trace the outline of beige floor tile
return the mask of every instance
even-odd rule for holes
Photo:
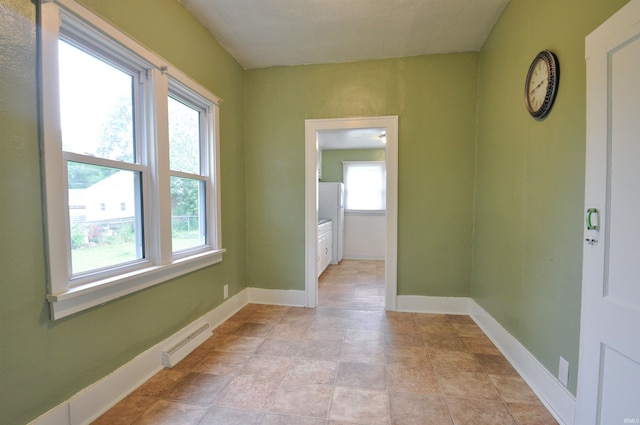
[[[489,375],[489,377],[505,402],[510,403],[533,404],[540,404],[540,401],[536,395],[524,381],[523,379],[517,376],[511,376]]]
[[[431,361],[425,347],[411,347],[385,346],[385,359],[387,364],[398,364],[418,366],[431,367]]]
[[[325,419],[296,416],[277,414],[268,413],[265,417],[261,425],[325,425]]]
[[[329,328],[342,330],[346,329],[349,321],[349,317],[348,313],[339,315],[328,314],[323,314],[316,316],[310,327],[312,329],[329,329]]]
[[[335,387],[331,404],[331,408],[329,414],[329,419],[333,421],[342,421],[373,425],[386,424],[390,423],[389,394],[385,391],[381,391],[353,388]]]
[[[100,425],[164,424],[179,425],[257,424],[266,425],[432,425],[505,425],[557,425],[552,417],[493,344],[469,316],[392,312],[383,311],[384,283],[384,261],[345,260],[338,266],[331,266],[320,278],[320,306],[314,309],[252,304],[247,305],[214,330],[214,335],[172,369],[164,369],[93,423]]]
[[[234,376],[239,374],[245,362],[249,359],[251,355],[238,353],[217,351],[213,351],[207,356],[201,359],[197,366],[192,367],[192,370],[197,372],[214,374],[219,375],[225,375]]]
[[[483,337],[485,336],[484,332],[480,328],[480,327],[475,324],[460,324],[456,323],[452,326],[454,326],[459,336],[470,337]]]
[[[272,329],[275,325],[275,323],[263,323],[245,322],[232,333],[237,336],[250,337],[265,337]]]
[[[121,401],[93,422],[94,425],[128,425],[132,423],[154,404],[158,400],[154,398],[132,395]]]
[[[476,353],[474,355],[484,371],[486,373],[490,375],[518,376],[518,373],[502,354],[497,355],[493,354],[482,354]]]
[[[272,328],[268,334],[268,337],[273,338],[284,339],[297,340],[301,339],[310,327],[310,323],[305,323],[287,322],[277,324]]]
[[[261,345],[256,349],[256,354],[270,355],[274,356],[291,357],[296,354],[301,344],[300,339],[284,339],[267,337]]]
[[[327,341],[343,341],[345,334],[345,328],[329,328],[331,327],[324,328],[317,325],[313,325],[302,334],[302,339],[306,340]]]
[[[439,383],[445,395],[449,397],[470,398],[477,399],[500,400],[500,397],[488,376],[483,373],[476,373],[460,372],[454,375],[445,375],[437,374]]]
[[[330,361],[313,359],[295,358],[292,363],[286,375],[285,380],[290,383],[303,384],[324,384],[333,385],[335,380],[338,365],[336,361]]]
[[[385,352],[384,345],[380,343],[343,343],[340,355],[340,360],[347,362],[355,362],[377,364],[384,364],[385,360]]]
[[[285,381],[278,391],[272,406],[269,410],[270,413],[278,413],[288,415],[311,417],[322,418],[326,418],[330,403],[333,388],[332,385],[320,384],[303,384]]]
[[[347,343],[384,343],[384,335],[381,331],[377,330],[373,330],[353,329],[348,328],[345,333],[344,342]]]
[[[186,357],[175,366],[172,370],[178,370],[187,372],[192,371],[197,371],[199,366],[204,359],[210,355],[210,350],[206,350],[198,348]]]
[[[249,337],[237,336],[235,334],[230,336],[216,349],[219,351],[235,352],[239,353],[250,354],[254,353],[260,345],[264,342],[264,338]]]
[[[446,398],[449,409],[455,425],[517,425],[504,403],[485,400],[475,400],[451,398]]]
[[[435,323],[450,323],[449,318],[443,314],[427,313],[416,315],[414,319],[416,324],[420,325],[424,324]]]
[[[186,376],[188,372],[172,369],[163,369],[131,394],[135,396],[139,396],[160,397],[168,391],[179,381],[185,376]]]
[[[424,342],[422,336],[419,334],[392,334],[384,334],[384,341],[386,345],[398,346],[417,347],[424,347]]]
[[[386,366],[387,383],[389,391],[396,392],[410,392],[426,394],[436,394],[440,393],[440,387],[435,374],[430,366],[426,367],[422,367],[413,365],[401,364],[392,364]]]
[[[215,406],[231,407],[234,408],[261,411],[266,411],[272,403],[281,381],[269,380],[249,375],[242,375],[234,378],[221,392],[214,401]]]
[[[420,332],[428,334],[445,335],[458,335],[457,330],[453,324],[446,322],[425,322],[423,323],[417,323]]]
[[[190,372],[182,379],[173,386],[163,397],[167,399],[192,403],[203,404],[211,404],[217,395],[232,378],[229,376],[207,374]]]
[[[239,374],[244,375],[251,375],[266,379],[278,380],[282,380],[286,374],[291,363],[291,358],[285,357],[272,356],[255,354],[250,357],[244,364]]]
[[[262,412],[244,410],[213,406],[207,412],[198,424],[199,425],[257,425],[261,424],[264,416]]]
[[[516,404],[508,403],[508,407],[512,415],[520,425],[558,425],[558,423],[544,406],[540,405],[520,404]]]
[[[201,344],[199,348],[205,350],[213,350],[222,344],[229,334],[225,334],[216,332],[214,334],[202,344]]]
[[[435,370],[441,375],[451,376],[461,372],[466,372],[481,373],[484,371],[472,353],[455,351],[437,350],[430,350],[430,357]]]
[[[235,316],[232,317],[232,318],[226,321],[215,328],[214,333],[217,334],[231,334],[235,332],[244,322],[244,321],[233,320]],[[236,315],[238,314],[240,313],[236,313]]]
[[[463,339],[457,336],[457,334],[436,334],[424,333],[422,335],[425,346],[430,349],[435,350],[464,351],[469,351],[468,346],[464,343]]]
[[[500,352],[491,341],[490,339],[486,337],[461,337],[461,338],[470,351],[474,353],[483,354],[487,354],[500,355]]]
[[[327,360],[338,360],[339,358],[343,342],[336,340],[329,340],[325,341],[321,340],[303,340],[296,354],[296,357],[309,358]]]
[[[355,387],[382,390],[386,389],[386,373],[384,365],[380,365],[364,363],[340,362],[337,370],[335,385],[343,387]]]
[[[138,425],[194,425],[198,424],[207,411],[209,406],[184,403],[167,400],[159,400],[139,417],[133,424]]]
[[[398,393],[390,392],[391,417],[393,425],[453,425],[448,407],[443,397],[439,395],[430,395],[410,393]]]

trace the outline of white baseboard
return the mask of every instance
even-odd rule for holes
[[[246,289],[249,303],[262,304],[267,304],[287,306],[303,307],[306,306],[306,292],[303,290],[291,290],[265,289],[252,287]]]
[[[514,367],[541,400],[560,425],[574,425],[576,402],[575,398],[534,356],[495,319],[471,298],[462,297],[397,296],[398,311],[424,313],[469,314]]]
[[[404,312],[430,313],[447,314],[469,314],[471,298],[465,297],[444,297],[422,296],[397,296],[397,311]]]
[[[385,258],[384,254],[380,255],[366,255],[346,254],[347,253],[343,254],[343,260],[385,260]]]
[[[79,392],[64,402],[50,410],[30,423],[30,425],[82,425],[89,424],[117,403],[163,368],[162,359],[163,350],[189,335],[195,327],[204,322],[208,323],[213,329],[234,314],[248,303],[248,294],[246,289],[227,300],[222,304],[168,338],[145,351],[107,376]]]
[[[475,301],[471,301],[470,315],[494,343],[532,389],[555,418],[562,425],[573,425],[575,419],[576,399],[529,351],[487,312],[479,305]]]
[[[251,303],[293,306],[305,306],[306,296],[305,291],[272,290],[257,288],[247,288],[162,342],[147,350],[109,375],[83,390],[30,423],[30,425],[85,425],[94,420],[159,371],[162,367],[162,350],[188,335],[197,324],[205,321],[215,328],[247,304]],[[529,385],[561,425],[573,425],[574,421],[576,401],[566,388],[521,344],[512,336],[490,315],[472,299],[464,297],[397,296],[398,311],[426,313],[467,314],[473,318]]]

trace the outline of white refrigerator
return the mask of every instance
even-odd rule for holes
[[[340,182],[320,182],[318,185],[318,219],[327,219],[332,220],[332,227],[333,231],[332,238],[332,259],[331,264],[337,264],[343,259],[344,209],[344,184]]]

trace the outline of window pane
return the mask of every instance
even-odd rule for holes
[[[67,43],[59,41],[60,107],[63,150],[76,153],[132,163],[135,159],[133,113],[132,77],[99,59]]]
[[[72,275],[87,271],[121,264],[143,258],[142,230],[140,223],[141,204],[140,199],[140,173],[131,171],[73,162],[68,162],[69,209],[72,268]]]
[[[384,210],[386,202],[386,180],[384,164],[363,164],[345,164],[345,208],[348,210]]]
[[[170,164],[172,170],[195,174],[200,174],[200,112],[170,97],[168,98],[169,122]]]
[[[197,180],[175,177],[171,177],[172,230],[172,240],[173,252],[184,250],[204,245],[206,242],[205,233],[203,204],[204,206],[204,182]]]

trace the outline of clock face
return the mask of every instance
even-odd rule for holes
[[[546,95],[549,82],[549,68],[545,60],[539,59],[534,63],[534,68],[532,72],[528,87],[529,92],[528,93],[529,103],[533,111],[539,111],[543,105]]]
[[[550,110],[556,97],[559,79],[559,67],[557,57],[551,51],[542,51],[536,57],[531,64],[527,76],[525,84],[525,105],[528,111],[535,119],[540,120],[546,116]]]

